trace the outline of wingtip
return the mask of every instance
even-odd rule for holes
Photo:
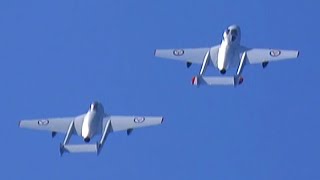
[[[297,54],[297,59],[300,55],[300,51],[298,51]]]
[[[155,48],[154,53],[154,57],[156,55],[156,51],[157,51]]]
[[[164,117],[162,117],[160,124],[162,124],[164,120]]]
[[[18,127],[21,127],[21,119],[18,123]]]

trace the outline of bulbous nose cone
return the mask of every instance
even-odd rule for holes
[[[221,71],[220,69],[220,73],[224,75],[226,73],[226,69],[222,69]]]

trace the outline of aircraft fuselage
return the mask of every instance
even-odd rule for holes
[[[85,142],[90,142],[90,139],[96,134],[102,131],[102,122],[104,115],[104,111],[103,106],[99,103],[95,103],[97,102],[93,103],[92,103],[89,110],[85,116],[83,122],[82,126],[82,130],[81,134]]]
[[[241,37],[240,27],[235,25],[228,27],[228,28],[223,34],[223,39],[222,41],[218,52],[217,67],[219,70],[221,74],[225,74],[230,65],[237,62],[238,59],[239,61],[239,57],[235,56],[237,50],[239,49]]]

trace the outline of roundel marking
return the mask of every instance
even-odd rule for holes
[[[44,126],[49,124],[49,120],[39,120],[38,123],[39,126]]]
[[[271,50],[270,52],[270,56],[274,57],[278,57],[281,53],[281,51],[279,50]]]
[[[134,120],[135,123],[143,123],[145,121],[145,117],[135,117]]]
[[[178,56],[182,56],[184,54],[184,50],[182,49],[177,49],[173,50],[173,55]]]

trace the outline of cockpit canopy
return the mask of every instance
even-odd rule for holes
[[[230,31],[230,29],[227,29],[225,32],[226,35],[229,35]]]
[[[239,30],[238,26],[230,26],[229,28],[225,30],[224,34],[224,38],[227,39],[232,42],[236,41],[239,38],[240,34],[240,28]]]
[[[238,32],[237,29],[233,29],[230,31],[232,36],[238,36]]]
[[[98,109],[99,105],[99,103],[97,102],[93,102],[90,106],[90,110],[92,111],[96,111]]]

